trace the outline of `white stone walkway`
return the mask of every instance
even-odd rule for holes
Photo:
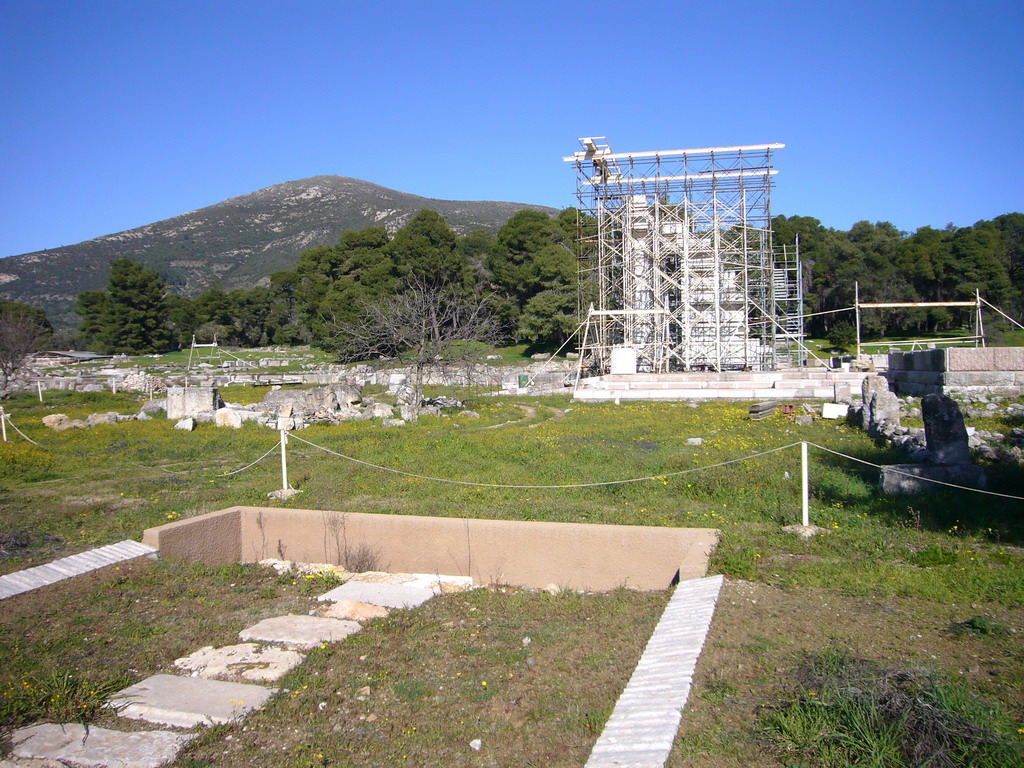
[[[721,575],[681,582],[669,602],[641,658],[594,747],[585,768],[662,768],[670,753],[689,694],[696,665],[709,629],[723,580]]]
[[[0,600],[99,569],[139,557],[155,554],[156,550],[148,545],[130,540],[125,540],[118,543],[105,546],[53,561],[47,564],[26,569],[9,574],[0,577]]]

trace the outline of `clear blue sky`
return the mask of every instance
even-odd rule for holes
[[[775,213],[816,216],[827,225],[846,229],[857,220],[887,220],[908,231],[923,225],[966,224],[1024,208],[1024,45],[1024,3],[1016,2],[623,2],[343,2],[83,0],[0,0],[0,256],[64,245],[156,221],[276,183],[319,174],[340,174],[431,197],[511,200],[563,207],[573,203],[574,173],[560,158],[577,150],[576,137],[604,134],[617,152],[780,141]]]

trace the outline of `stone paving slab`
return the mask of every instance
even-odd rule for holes
[[[464,591],[473,588],[473,578],[468,576],[458,576],[439,574],[431,574],[416,573],[409,574],[410,578],[402,582],[402,586],[429,589],[436,594],[453,591]],[[360,581],[357,576],[354,581]]]
[[[384,607],[367,603],[342,599],[321,607],[319,615],[330,618],[357,621],[361,622],[372,619],[385,617],[389,615],[389,609]]]
[[[283,644],[303,649],[311,649],[325,642],[339,641],[361,629],[361,625],[357,622],[316,616],[300,615],[287,615],[265,619],[250,627],[241,631],[238,636],[240,640]]]
[[[273,682],[303,662],[305,655],[294,651],[278,647],[262,647],[251,642],[217,648],[206,646],[185,657],[174,660],[175,667],[193,676],[209,679],[239,680],[258,683]]]
[[[648,643],[640,660],[591,752],[585,768],[662,768],[668,758],[691,687],[695,667],[709,629],[723,579],[719,576],[687,580],[679,583]]]
[[[123,717],[185,728],[196,726],[227,723],[263,706],[277,689],[255,685],[162,674],[158,674],[114,694],[107,702]]]
[[[56,560],[47,564],[0,576],[0,600],[9,597],[58,582],[65,579],[142,556],[154,554],[156,550],[148,545],[130,540],[126,540],[115,544],[109,545]]]
[[[351,580],[318,597],[319,601],[333,602],[341,600],[349,600],[398,609],[418,607],[436,595],[432,589],[423,587],[377,583],[370,583]]]
[[[54,762],[58,765],[72,765],[83,768],[157,768],[173,761],[181,747],[195,736],[165,731],[137,732],[121,732],[93,726],[86,729],[82,724],[68,724],[64,725],[48,723],[20,729],[12,736],[13,756]]]

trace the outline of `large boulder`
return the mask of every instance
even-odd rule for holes
[[[71,421],[67,415],[63,414],[51,414],[43,417],[42,422],[44,426],[57,431],[62,431],[71,427]]]
[[[361,415],[362,419],[373,419],[377,418],[384,419],[389,419],[394,417],[394,409],[391,405],[384,403],[373,403],[364,409]]]
[[[215,424],[219,427],[227,427],[235,429],[239,429],[243,426],[244,419],[241,411],[234,409],[225,407],[217,410],[215,413]]]
[[[118,413],[114,412],[109,412],[107,413],[97,413],[89,414],[86,419],[86,425],[90,427],[100,425],[114,424],[118,423]]]
[[[162,411],[166,411],[167,407],[167,398],[161,398],[145,401],[141,407],[141,411],[151,416],[155,415]]]

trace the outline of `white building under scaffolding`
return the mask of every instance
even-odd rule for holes
[[[773,370],[799,361],[803,333],[799,255],[794,249],[775,251],[772,244],[770,203],[772,182],[771,154],[780,144],[614,154],[601,137],[580,139],[583,149],[564,159],[576,165],[581,243],[581,305],[586,321],[580,356],[591,361],[594,373],[754,370]]]

